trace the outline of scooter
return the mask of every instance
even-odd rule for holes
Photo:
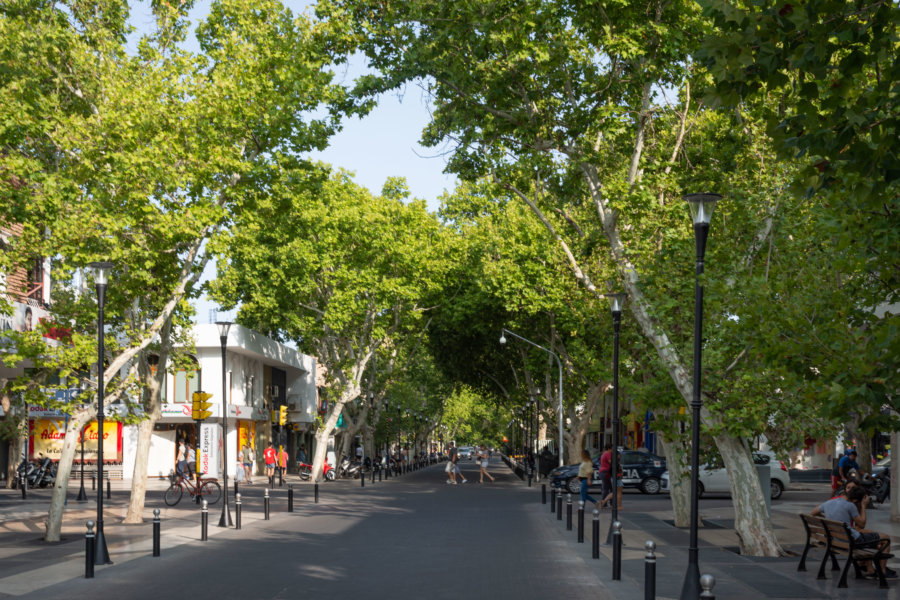
[[[307,481],[310,479],[312,466],[311,464],[303,463],[299,463],[299,475],[302,480]],[[335,474],[334,469],[326,460],[324,464],[323,471],[324,477],[326,481],[335,481]]]
[[[349,457],[344,457],[341,462],[340,469],[341,478],[347,477],[358,478],[360,473],[360,464],[355,461],[351,461]]]
[[[30,483],[33,479],[33,475],[37,470],[39,466],[34,463],[23,459],[17,468],[13,484],[13,488],[17,488],[20,484],[24,476],[25,480],[30,487],[34,487]]]
[[[37,486],[44,488],[55,482],[55,474],[53,471],[53,464],[50,458],[45,457],[41,459],[39,467],[28,477],[29,486],[33,488]]]
[[[886,468],[881,472],[873,476],[873,484],[869,493],[875,502],[882,503],[890,497],[890,488],[891,482],[890,473],[890,469]]]

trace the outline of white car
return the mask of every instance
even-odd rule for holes
[[[772,500],[780,498],[784,490],[789,489],[790,483],[789,473],[783,462],[778,460],[773,453],[753,451],[754,462],[759,465],[770,464],[770,474],[771,496]],[[704,492],[709,493],[730,493],[729,479],[726,470],[718,460],[714,463],[700,465],[699,495],[703,496]],[[661,489],[665,492],[670,492],[669,472],[665,471],[661,477]]]

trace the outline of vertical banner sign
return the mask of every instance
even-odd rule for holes
[[[204,476],[215,477],[219,477],[220,445],[220,437],[221,425],[202,423],[200,426],[199,453],[200,471]]]

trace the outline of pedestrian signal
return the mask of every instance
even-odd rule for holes
[[[204,420],[212,416],[211,408],[212,404],[209,400],[212,396],[212,394],[199,391],[192,394],[192,419],[198,421]]]
[[[278,425],[284,426],[287,422],[287,407],[284,405],[280,405],[278,413]]]

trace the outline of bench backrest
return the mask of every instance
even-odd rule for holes
[[[826,528],[821,517],[801,513],[800,516],[808,533],[810,540],[826,545],[827,543],[827,535]]]
[[[840,521],[830,520],[822,518],[821,521],[831,539],[831,550],[841,553],[849,553],[854,541],[849,528],[846,524]]]

